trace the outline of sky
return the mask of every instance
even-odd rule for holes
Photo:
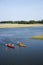
[[[43,18],[43,0],[0,0],[0,21],[15,21],[28,20],[26,21],[31,20],[42,20]]]

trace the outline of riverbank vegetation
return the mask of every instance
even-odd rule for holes
[[[16,24],[43,24],[43,20],[37,20],[39,21],[31,20],[29,21],[0,21],[0,24],[4,24],[2,23],[6,24],[4,23]]]
[[[43,35],[39,35],[37,36],[32,36],[31,39],[43,40]]]

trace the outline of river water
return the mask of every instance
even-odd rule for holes
[[[34,27],[28,28],[29,27],[25,28],[0,28],[0,65],[43,65],[43,40],[37,40],[31,39],[30,40],[31,36],[39,35],[43,34],[43,27]],[[7,43],[11,43],[15,45],[15,48],[14,49],[6,47],[5,44]],[[16,45],[18,41],[22,42],[27,46],[25,47],[19,47]]]

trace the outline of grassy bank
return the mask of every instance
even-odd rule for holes
[[[32,36],[31,39],[36,39],[43,40],[43,35],[40,35],[36,36]]]

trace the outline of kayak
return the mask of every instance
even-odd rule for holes
[[[10,48],[14,48],[14,45],[10,43],[5,45]]]
[[[25,47],[26,46],[22,43],[20,42],[16,44],[21,47]]]

